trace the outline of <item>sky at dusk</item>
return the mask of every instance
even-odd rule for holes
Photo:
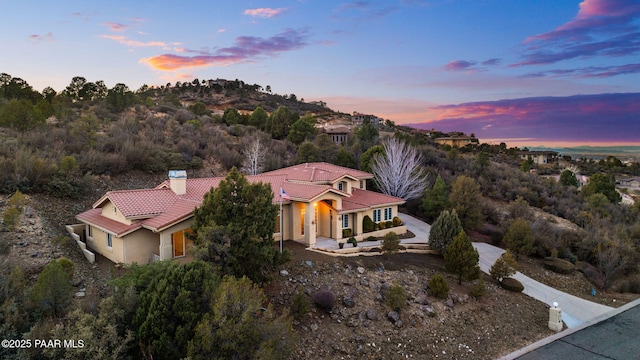
[[[325,101],[330,108],[349,113],[356,111],[430,129],[474,133],[481,141],[502,142],[512,145],[640,145],[640,0],[483,0],[277,1],[20,1],[0,0],[4,16],[0,24],[0,71],[25,80],[39,92],[48,85],[61,92],[76,75],[93,82],[103,80],[109,88],[122,81],[134,91],[144,84],[155,85],[200,79],[236,79],[266,87],[279,94],[295,94],[300,99]]]

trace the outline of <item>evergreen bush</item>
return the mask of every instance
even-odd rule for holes
[[[447,283],[443,276],[439,274],[436,274],[430,279],[428,284],[429,288],[429,294],[437,298],[443,299],[447,298],[449,292],[449,288]]]

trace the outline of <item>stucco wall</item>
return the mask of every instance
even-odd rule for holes
[[[111,219],[125,224],[130,225],[132,224],[132,221],[125,218],[122,214],[115,206],[112,202],[108,201],[102,206],[102,216],[106,217]]]
[[[124,262],[129,264],[135,262],[138,264],[147,264],[150,260],[152,253],[159,255],[160,239],[159,234],[143,228],[132,233],[126,236],[124,240]]]
[[[123,248],[123,240],[112,234],[112,248],[107,248],[107,233],[95,227],[92,227],[92,237],[88,236],[89,232],[87,228],[87,247],[88,247],[95,252],[100,254],[112,261],[116,263],[124,263]]]

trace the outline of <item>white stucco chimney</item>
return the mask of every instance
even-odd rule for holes
[[[186,186],[187,174],[185,170],[169,170],[169,185],[171,190],[177,195],[182,195],[186,194]]]

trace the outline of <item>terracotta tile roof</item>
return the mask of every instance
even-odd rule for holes
[[[108,200],[112,202],[126,218],[146,217],[152,215],[156,215],[164,212],[175,200],[176,195],[169,189],[142,189],[138,190],[109,191],[99,200],[95,203],[93,207],[98,207]]]
[[[201,204],[206,193],[219,185],[223,177],[205,178],[186,179],[186,194],[176,195],[169,187],[169,181],[165,181],[153,189],[114,191],[107,192],[102,198],[95,203],[92,209],[76,216],[80,221],[96,226],[120,236],[144,227],[158,232],[191,216],[195,208]],[[252,183],[259,182],[269,184],[272,190],[274,203],[280,203],[280,189],[283,188],[292,201],[310,201],[328,192],[332,192],[343,197],[342,212],[368,209],[374,207],[405,203],[401,199],[370,191],[353,188],[351,195],[333,188],[330,183],[345,176],[361,179],[372,178],[371,174],[360,171],[325,163],[307,163],[246,178]],[[124,224],[101,215],[101,207],[110,200],[127,219],[137,220],[131,225]]]
[[[357,179],[368,179],[373,177],[373,175],[362,171],[336,165],[325,163],[315,162],[317,163],[306,163],[292,166],[272,171],[264,174],[272,174],[285,175],[289,181],[297,181],[329,183],[345,176],[350,176]]]
[[[342,211],[345,212],[359,210],[363,210],[386,205],[397,205],[405,203],[403,199],[367,190],[353,189],[351,197],[343,198],[342,203]]]
[[[119,237],[123,235],[138,229],[143,225],[139,222],[129,225],[110,219],[101,215],[101,208],[96,208],[84,212],[76,216],[77,219],[83,222],[102,229],[112,233]]]
[[[142,222],[142,226],[154,231],[161,231],[168,227],[189,217],[190,217],[198,204],[194,203],[193,201],[181,199],[177,199],[167,211],[159,215],[149,219],[147,219]]]

